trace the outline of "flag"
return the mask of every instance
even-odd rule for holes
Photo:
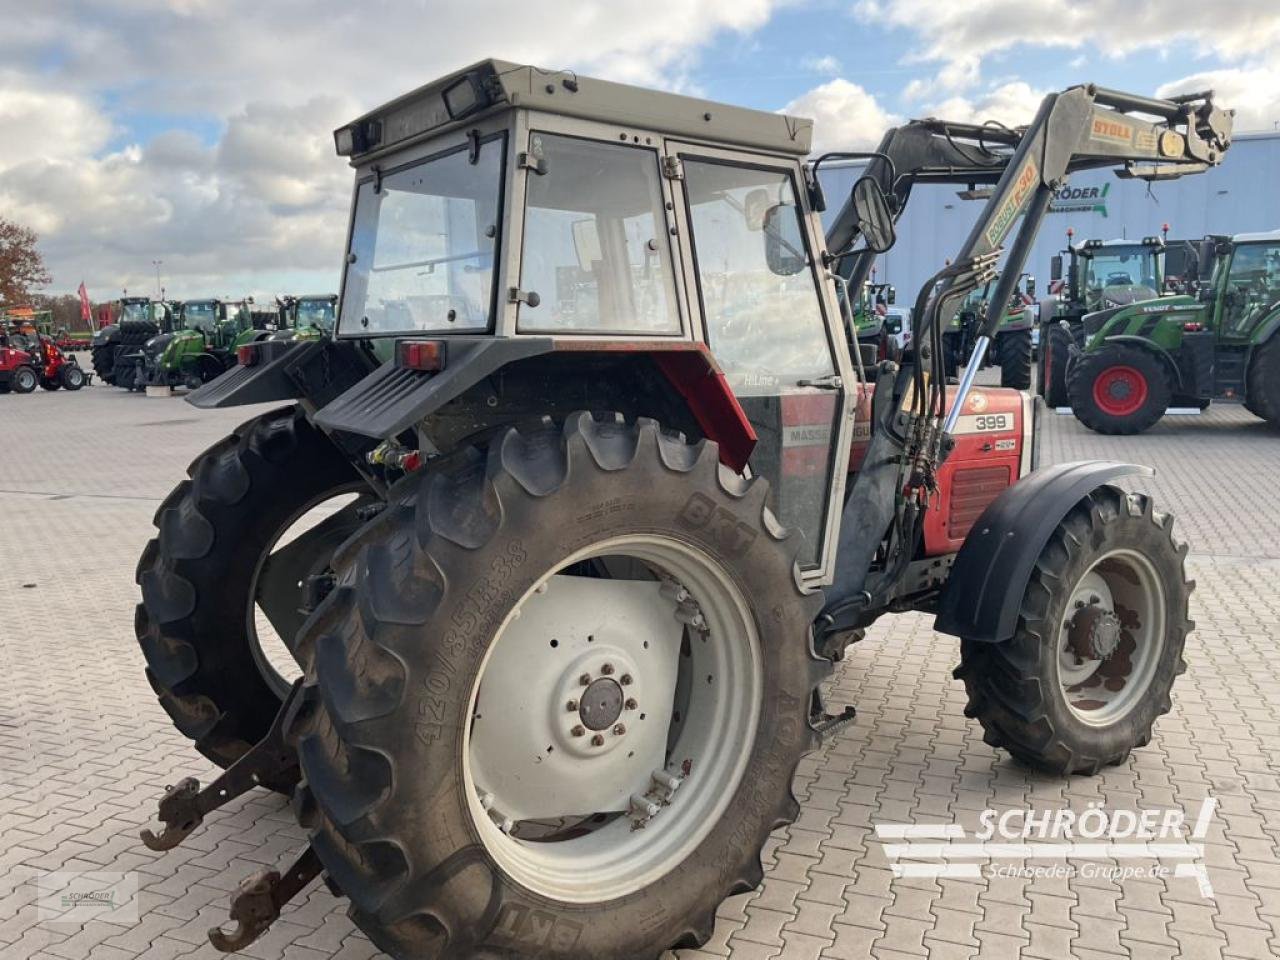
[[[81,318],[87,328],[91,323],[92,311],[85,284],[83,280],[78,289],[78,293],[80,298]]]

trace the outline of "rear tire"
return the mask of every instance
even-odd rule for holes
[[[1032,336],[1031,329],[1000,334],[996,342],[997,351],[997,361],[1001,369],[1001,386],[1022,390],[1030,389],[1032,381],[1033,357]]]
[[[1150,497],[1105,486],[1094,491],[1067,514],[1042,551],[1023,596],[1015,637],[1000,643],[963,640],[957,678],[962,679],[969,697],[965,715],[980,720],[987,744],[1006,750],[1021,762],[1055,774],[1096,773],[1101,767],[1124,762],[1132,749],[1149,743],[1153,722],[1171,709],[1170,691],[1176,677],[1187,669],[1182,656],[1187,633],[1195,626],[1187,619],[1191,584],[1185,578],[1186,545],[1173,541],[1173,517],[1154,511]],[[1081,643],[1111,646],[1100,660],[1081,655]],[[1079,622],[1094,608],[1110,610],[1116,619]]]
[[[228,766],[267,733],[286,692],[279,679],[263,668],[250,628],[253,586],[262,554],[297,516],[298,508],[359,482],[359,475],[331,441],[307,422],[299,407],[285,407],[254,418],[199,456],[188,469],[189,478],[177,486],[160,506],[154,519],[159,534],[147,544],[135,573],[143,597],[135,612],[135,632],[147,663],[147,677],[178,730],[194,742],[198,750],[219,766]],[[291,784],[269,784],[285,791]]]
[[[1273,335],[1265,342],[1256,348],[1250,361],[1246,382],[1246,407],[1253,413],[1274,426],[1280,426],[1280,335]]]
[[[1054,409],[1070,405],[1067,387],[1067,364],[1071,349],[1075,342],[1074,337],[1058,324],[1052,324],[1042,331],[1042,342],[1039,361],[1039,377],[1038,390],[1045,399],[1046,405]]]
[[[1088,352],[1077,358],[1068,373],[1068,393],[1073,413],[1086,426],[1098,433],[1113,435],[1130,435],[1146,431],[1164,415],[1173,394],[1168,373],[1161,361],[1148,350],[1126,344],[1111,344]]]
[[[117,355],[119,351],[118,342],[111,342],[91,347],[91,361],[93,369],[101,381],[108,384],[114,385],[114,375]]]
[[[813,690],[830,665],[812,655],[807,639],[819,599],[800,592],[795,575],[795,551],[766,506],[767,484],[742,480],[719,467],[714,443],[687,444],[646,421],[631,425],[575,413],[562,430],[549,423],[528,432],[506,431],[481,454],[470,450],[393,488],[392,505],[344,546],[337,560],[340,585],[308,621],[298,642],[314,645],[314,683],[292,727],[304,776],[294,805],[327,872],[352,900],[351,917],[380,948],[394,956],[423,960],[537,956],[541,958],[654,958],[670,947],[697,947],[711,936],[719,903],[762,882],[761,850],[770,832],[799,815],[790,784],[799,759],[817,743],[808,721]],[[710,743],[710,727],[681,720],[659,697],[648,715],[627,713],[627,725],[669,731],[668,759],[679,769],[679,756],[698,756],[684,785],[637,835],[625,813],[559,822],[558,838],[538,844],[503,834],[484,813],[507,809],[502,796],[485,808],[471,778],[479,715],[475,690],[501,656],[517,607],[533,615],[539,584],[561,590],[552,580],[590,582],[588,573],[551,578],[573,556],[630,537],[661,541],[698,558],[742,601],[744,633],[720,632],[716,615],[705,619],[724,647],[752,643],[756,657],[753,735],[724,735],[721,749],[742,751],[722,789],[717,754],[685,754],[686,736]],[[578,764],[625,764],[619,731],[605,719],[596,760],[589,731],[545,754]],[[664,849],[673,842],[677,853],[618,894],[610,871],[636,870],[617,849]],[[486,717],[490,723],[546,723],[503,698]],[[579,829],[592,831],[603,853],[565,868],[554,856],[574,857]],[[725,673],[720,686],[691,680],[690,704],[734,696]],[[580,864],[590,880],[574,898],[548,889]],[[691,835],[677,831],[707,795],[706,784],[717,784],[716,801]],[[540,634],[536,646],[516,648],[535,672],[557,653]],[[520,857],[553,857],[541,880],[528,881],[518,865]],[[574,657],[580,631],[570,621],[549,644]],[[693,633],[685,633],[685,659],[709,655]],[[553,724],[565,718],[563,702],[551,692]],[[651,679],[640,669],[634,687],[643,699]],[[703,611],[713,609],[689,584]],[[576,677],[577,658],[562,667]]]
[[[22,394],[28,394],[33,393],[39,383],[39,378],[34,368],[24,365],[16,368],[12,374],[11,385],[13,393]]]

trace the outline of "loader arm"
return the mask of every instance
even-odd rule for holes
[[[1119,166],[1119,175],[1156,181],[1203,171],[1221,162],[1231,142],[1232,115],[1215,106],[1209,93],[1159,100],[1088,86],[1077,86],[1045,97],[1031,125],[1000,134],[1002,144],[1016,143],[1011,154],[1001,159],[997,184],[953,261],[921,287],[914,313],[915,358],[895,383],[895,394],[882,421],[873,425],[873,438],[864,463],[847,496],[843,511],[836,572],[823,619],[827,631],[855,624],[862,609],[874,609],[893,580],[893,565],[909,561],[919,545],[924,511],[929,510],[934,473],[951,448],[950,437],[1003,312],[989,309],[957,391],[949,403],[945,400],[941,318],[950,316],[961,298],[995,276],[996,258],[1006,254],[998,279],[986,289],[988,303],[1008,303],[1054,193],[1074,171]],[[945,170],[922,163],[916,170],[896,173],[890,198],[905,199],[912,181],[954,182],[994,170]],[[832,243],[856,244],[858,212],[842,210],[827,237]],[[854,270],[868,269],[874,253],[856,253]],[[869,165],[868,176],[892,169],[888,152],[876,171]],[[1003,244],[1021,221],[1007,254]],[[903,409],[900,402],[909,389],[914,400]],[[977,128],[994,145],[996,135]]]

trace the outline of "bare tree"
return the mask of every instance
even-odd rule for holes
[[[13,304],[27,301],[35,289],[49,284],[51,279],[37,246],[38,237],[33,230],[0,217],[0,302]]]

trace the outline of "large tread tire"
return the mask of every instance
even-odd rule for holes
[[[1246,400],[1245,405],[1248,410],[1274,426],[1280,427],[1280,335],[1273,335],[1270,339],[1254,349],[1249,366],[1246,381]]]
[[[1067,388],[1071,407],[1078,420],[1091,430],[1105,435],[1130,435],[1143,432],[1155,424],[1164,414],[1169,405],[1173,392],[1169,374],[1161,360],[1149,350],[1123,343],[1107,345],[1083,354],[1072,363],[1067,374]],[[1095,382],[1114,368],[1127,368],[1136,372],[1145,381],[1146,397],[1139,408],[1120,414],[1104,409],[1095,395]]]
[[[1001,370],[1001,387],[1023,390],[1030,389],[1032,382],[1033,358],[1032,331],[1028,329],[1023,331],[1010,332],[999,335],[997,342],[997,361]]]
[[[1006,750],[1021,763],[1055,774],[1093,774],[1106,766],[1123,763],[1133,749],[1148,744],[1154,722],[1171,709],[1171,691],[1175,678],[1187,670],[1183,655],[1186,636],[1195,626],[1189,619],[1189,596],[1195,584],[1185,578],[1186,545],[1174,541],[1172,516],[1154,510],[1150,497],[1103,485],[1074,507],[1059,525],[1042,552],[1023,595],[1015,636],[1001,643],[961,639],[961,663],[954,676],[963,680],[968,696],[966,716],[980,720],[986,744]],[[1070,709],[1057,676],[1057,648],[1071,590],[1098,557],[1115,549],[1133,550],[1151,561],[1165,588],[1165,633],[1148,688],[1128,712],[1104,728],[1087,725]]]
[[[720,467],[715,443],[690,445],[645,420],[631,425],[575,413],[560,429],[548,422],[528,431],[508,430],[480,450],[463,451],[448,464],[407,478],[392,491],[391,505],[340,550],[334,561],[340,584],[305,624],[298,643],[314,646],[314,682],[291,728],[304,776],[295,795],[295,809],[331,879],[351,898],[352,919],[386,953],[416,960],[654,958],[668,948],[700,946],[712,935],[717,907],[727,896],[756,888],[763,876],[760,852],[771,830],[793,821],[800,809],[790,787],[796,765],[818,740],[808,721],[812,694],[831,664],[814,656],[807,638],[820,599],[801,593],[795,574],[796,549],[766,507],[767,484],[747,482]],[[760,631],[764,684],[758,730],[745,773],[725,813],[691,856],[648,887],[607,903],[565,903],[534,894],[508,877],[494,862],[471,820],[465,793],[461,735],[471,687],[495,632],[511,607],[572,552],[617,532],[672,532],[718,559],[750,598]]]
[[[1044,397],[1047,406],[1054,409],[1069,406],[1070,402],[1067,389],[1067,367],[1071,349],[1074,344],[1074,337],[1058,324],[1052,324],[1042,331],[1042,343],[1039,360],[1038,392]]]
[[[281,694],[264,674],[253,653],[248,625],[251,583],[260,557],[304,504],[358,482],[359,474],[327,437],[308,423],[301,409],[293,405],[254,417],[200,455],[188,468],[189,478],[176,486],[153,517],[159,534],[146,545],[135,575],[143,597],[135,612],[135,633],[147,662],[147,678],[179,731],[194,742],[200,752],[219,766],[228,767],[267,732],[282,702]],[[293,784],[270,784],[285,791]]]
[[[114,385],[114,377],[116,360],[119,349],[119,341],[113,341],[91,347],[91,361],[93,369],[101,381],[108,384]]]

